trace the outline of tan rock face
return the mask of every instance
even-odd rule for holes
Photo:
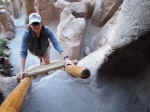
[[[75,2],[73,3],[69,6],[72,11],[72,14],[77,18],[81,17],[86,18],[88,17],[88,9],[87,5],[81,2]]]
[[[0,32],[4,31],[2,30],[4,29],[2,24],[0,22]]]
[[[12,11],[12,15],[13,13],[14,18],[18,18],[19,17],[22,6],[22,2],[19,0],[11,0],[10,4]]]
[[[61,9],[56,8],[54,4],[55,2],[56,1],[42,0],[37,0],[35,1],[37,5],[37,9],[41,16],[44,24],[49,24],[56,20],[59,20],[60,10]]]
[[[59,8],[59,10],[60,8],[62,12],[64,8],[68,7],[71,3],[65,0],[57,0],[56,4],[55,2],[55,7]]]
[[[121,5],[122,1],[123,0],[110,0],[112,1],[108,0],[104,0],[100,1],[101,0],[96,0],[95,5],[94,13],[93,14],[92,19],[92,23],[98,26],[103,26],[113,15],[119,7]]]
[[[86,18],[86,19],[90,17],[94,7],[93,8],[94,4],[95,3],[91,4],[93,3],[89,0],[87,1],[83,0],[82,2],[73,2],[73,3],[69,5],[70,10],[71,10],[73,15],[77,18],[81,17]]]
[[[3,36],[8,39],[12,39],[14,37],[15,33],[15,26],[8,12],[9,11],[4,10],[6,9],[1,9],[0,12],[0,25],[1,33],[6,34],[4,35]]]
[[[28,23],[28,17],[30,13],[35,12],[36,12],[34,5],[34,0],[20,0],[22,1],[25,12],[26,16],[26,23]]]
[[[92,14],[94,9],[95,0],[83,0],[81,1],[84,5],[85,3],[88,10],[88,18],[91,17]]]
[[[30,13],[35,12],[34,4],[34,0],[22,0],[25,11],[26,15],[28,16]]]
[[[71,59],[77,59],[80,54],[80,47],[81,41],[83,37],[86,24],[86,22],[84,18],[76,18],[72,15],[70,13],[66,19],[61,21],[58,26],[57,29],[57,37],[59,37],[61,43],[63,48],[66,55],[70,56]]]
[[[58,0],[55,4],[55,6],[61,9],[61,13],[62,11],[61,16],[63,12],[63,16],[64,15],[67,15],[65,14],[64,13],[72,13],[72,15],[73,15],[77,18],[78,18],[82,17],[87,19],[88,18],[91,16],[94,8],[94,1],[92,0],[83,0],[80,2],[71,2],[64,0]]]
[[[64,21],[65,19],[66,21],[66,17],[67,19],[69,15],[72,15],[72,9],[71,11],[69,7],[67,7],[61,12],[60,17],[60,22]]]
[[[4,9],[5,10],[10,14],[11,14],[11,11],[4,5],[0,5],[0,10]]]
[[[66,0],[64,1],[73,2],[80,2],[82,0]]]

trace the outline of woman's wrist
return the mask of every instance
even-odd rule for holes
[[[64,56],[64,60],[68,59],[70,57],[68,56]]]

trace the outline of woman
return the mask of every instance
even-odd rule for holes
[[[50,52],[49,45],[49,40],[51,41],[54,47],[60,54],[64,56],[64,53],[62,48],[54,35],[50,30],[49,28],[41,24],[41,16],[37,13],[31,13],[29,16],[29,26],[27,30],[25,30],[22,41],[21,50],[21,63],[19,77],[21,80],[23,77],[23,76],[25,65],[26,60],[27,56],[27,52],[28,50],[34,55],[39,57],[41,64],[48,64],[50,63],[49,50]]]

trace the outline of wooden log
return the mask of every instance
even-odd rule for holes
[[[28,68],[25,72],[25,76],[26,76],[20,83],[8,96],[1,105],[0,108],[0,112],[19,112],[24,101],[24,98],[27,93],[27,92],[32,80],[32,76],[36,75],[53,70],[59,69],[59,68],[65,67],[65,68],[65,70],[73,76],[78,77],[85,78],[89,77],[90,73],[87,68],[77,66],[74,64],[65,66],[65,61],[61,61],[63,62],[56,62],[46,65],[41,65],[35,66]]]
[[[28,89],[29,88],[32,81],[32,77],[25,77],[17,86],[7,97],[1,105],[0,108],[0,112],[19,112],[24,101],[24,97],[26,96]],[[32,66],[34,67],[29,67],[25,72],[27,73],[33,71],[37,69],[37,66]]]
[[[77,63],[76,59],[74,62],[73,60],[73,64],[65,66],[65,61],[59,62],[54,62],[50,64],[46,65],[42,65],[34,66],[33,70],[34,68],[34,70],[27,71],[25,74],[25,77],[35,76],[43,73],[58,69],[65,67],[65,71],[66,71],[70,74],[75,77],[86,78],[88,78],[90,75],[90,73],[88,69],[87,68],[75,65]]]
[[[73,65],[69,65],[65,66],[65,70],[70,74],[75,77],[86,78],[88,78],[90,76],[90,72],[87,68],[79,66],[72,64]]]
[[[30,77],[26,77],[26,78],[22,80],[18,86],[11,92],[1,105],[0,108],[0,112],[19,112],[23,103],[24,99],[25,96],[31,83],[32,78]]]
[[[61,61],[63,62],[54,62],[50,64],[46,65],[38,65],[33,67],[33,70],[31,67],[30,71],[25,72],[25,77],[35,76],[40,74],[48,72],[54,70],[62,68],[65,66],[65,61]]]
[[[31,66],[28,72],[27,70],[25,73],[25,77],[35,76],[40,74],[44,73],[58,69],[64,68],[65,66],[65,61],[61,61],[57,62],[53,62],[47,65],[39,65],[35,66],[34,64],[33,69]],[[73,64],[77,64],[77,60],[72,60]]]

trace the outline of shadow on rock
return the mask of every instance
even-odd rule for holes
[[[146,76],[147,78],[147,74],[145,72],[149,69],[150,69],[150,32],[143,35],[137,40],[134,41],[127,45],[117,49],[109,56],[108,55],[108,60],[99,68],[97,78],[98,83],[101,79],[109,81],[126,80],[140,80],[145,79]]]

